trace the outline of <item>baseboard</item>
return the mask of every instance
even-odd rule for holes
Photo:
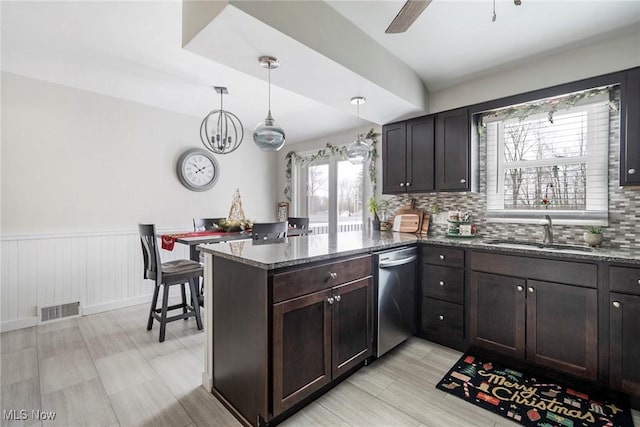
[[[95,314],[99,313],[128,307],[136,305],[145,304],[149,304],[152,299],[152,294],[145,295],[126,299],[91,305],[86,306],[82,307],[82,314],[83,316]]]
[[[212,390],[213,385],[213,381],[211,377],[209,376],[207,372],[203,372],[202,375],[202,384],[208,392],[211,392]]]
[[[0,332],[6,332],[24,328],[32,327],[37,325],[37,321],[38,319],[36,315],[32,317],[28,317],[20,319],[4,321],[0,323]]]

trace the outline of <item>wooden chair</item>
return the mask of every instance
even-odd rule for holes
[[[280,222],[278,223],[254,223],[252,229],[252,239],[255,241],[269,240],[282,239],[287,237],[287,222]]]
[[[305,229],[305,230],[309,228],[309,218],[307,217],[289,217],[288,220],[289,227],[300,229]]]
[[[194,231],[198,232],[199,231],[217,231],[220,221],[224,220],[224,218],[193,218]]]
[[[202,231],[218,231],[220,222],[226,218],[193,218],[193,224],[195,232]],[[200,284],[199,290],[198,297],[199,306],[204,307],[204,300],[203,296],[204,290],[204,280],[202,280]],[[201,263],[204,261],[202,253],[200,253],[199,258]]]
[[[156,281],[147,326],[147,331],[152,329],[154,319],[160,322],[159,342],[165,341],[166,323],[181,319],[186,320],[190,317],[195,317],[198,331],[202,329],[199,304],[188,305],[186,299],[185,284],[189,283],[191,301],[198,301],[197,292],[197,284],[199,279],[203,274],[203,267],[199,262],[185,259],[171,261],[162,263],[157,243],[157,239],[154,224],[138,224],[144,263],[144,278]],[[172,285],[181,285],[181,291],[182,303],[168,306],[169,290]],[[157,302],[161,286],[163,289],[162,307],[157,309]],[[168,317],[167,312],[176,309],[182,309],[182,314]]]

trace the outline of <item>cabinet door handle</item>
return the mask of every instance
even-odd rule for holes
[[[444,320],[444,316],[443,315],[439,315],[438,317],[440,321],[443,321]]]
[[[411,184],[412,183],[408,182],[405,184],[407,187],[411,185]]]
[[[520,292],[524,290],[523,286],[518,285],[516,289]]]
[[[621,307],[621,303],[618,301],[613,301],[612,305],[614,306],[612,307],[619,308]]]
[[[405,183],[400,183],[400,185],[399,183],[400,187],[404,187],[405,185]]]
[[[332,297],[328,297],[327,300],[328,304],[332,305],[334,302],[334,298]]]
[[[632,168],[628,170],[628,174],[632,175],[636,173],[636,169]]]
[[[338,302],[341,300],[341,296],[340,295],[336,295],[335,297],[335,301]]]
[[[461,180],[460,178],[460,183],[463,184],[467,183],[466,182],[466,179],[462,178]]]
[[[528,292],[530,293],[534,293],[535,289],[532,287],[528,287]]]
[[[337,279],[338,276],[337,273],[333,272],[331,272],[329,273],[330,279]]]
[[[637,284],[640,285],[640,278],[638,279],[637,280]]]
[[[445,282],[443,281],[439,281],[439,286],[444,286],[445,284]]]
[[[445,260],[445,256],[444,254],[440,254],[439,257],[440,260]]]

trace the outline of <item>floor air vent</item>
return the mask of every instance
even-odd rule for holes
[[[40,317],[39,321],[44,322],[80,315],[80,301],[46,307],[40,307]]]

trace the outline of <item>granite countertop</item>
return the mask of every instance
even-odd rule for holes
[[[420,240],[419,235],[404,233],[385,233],[365,231],[330,234],[307,235],[287,238],[283,241],[274,243],[256,242],[252,240],[202,245],[198,246],[200,251],[268,270],[345,256],[365,253],[414,244]]]
[[[421,243],[442,246],[450,246],[454,247],[483,250],[510,255],[540,255],[552,258],[556,257],[560,258],[589,261],[600,261],[617,263],[636,264],[640,265],[640,250],[633,249],[592,248],[592,251],[587,251],[564,249],[552,249],[533,247],[526,247],[517,244],[513,245],[503,244],[498,245],[485,243],[486,239],[481,237],[469,238],[453,238],[445,236],[421,236],[419,240]]]
[[[627,250],[604,248],[595,248],[590,252],[538,248],[515,245],[498,245],[485,243],[481,237],[471,238],[450,238],[445,236],[419,235],[404,233],[361,231],[332,234],[308,235],[288,238],[281,242],[271,243],[244,241],[199,245],[198,249],[204,252],[250,265],[269,270],[351,255],[367,253],[418,243],[430,245],[458,247],[462,249],[476,249],[511,255],[540,255],[551,258],[573,259],[587,261],[600,261],[640,265],[640,250]]]

